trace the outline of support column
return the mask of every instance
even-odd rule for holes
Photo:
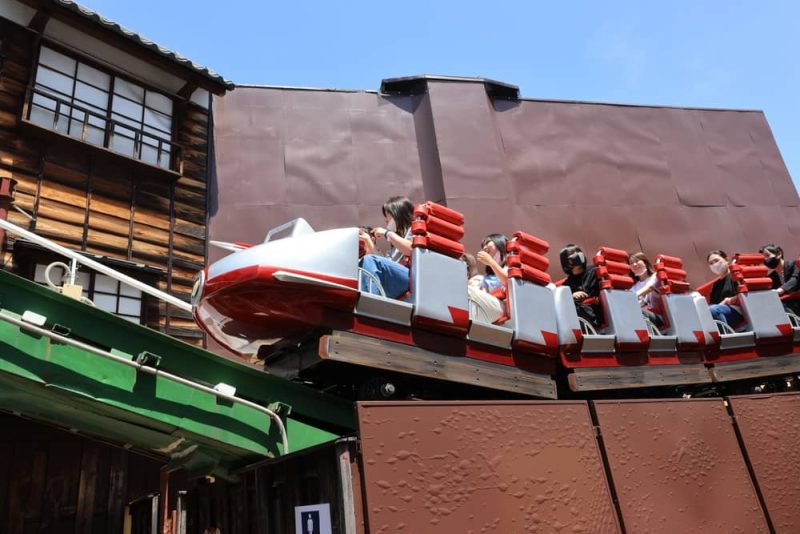
[[[8,212],[11,207],[13,202],[15,189],[17,181],[9,177],[0,177],[0,219],[7,220]],[[0,229],[0,257],[2,257],[6,242],[6,234],[5,230]]]

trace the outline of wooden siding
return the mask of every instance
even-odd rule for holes
[[[121,533],[126,504],[139,497],[158,491],[160,463],[128,451],[8,415],[0,415],[3,432],[0,438],[0,532],[11,534],[27,532],[52,533]]]
[[[38,46],[36,34],[0,18],[0,35],[4,57],[0,83],[0,173],[18,181],[15,204],[33,215],[35,223],[12,210],[9,220],[70,248],[154,267],[164,272],[157,287],[188,301],[196,273],[204,267],[206,254],[206,190],[208,171],[209,111],[191,102],[175,101],[173,122],[176,126],[175,141],[184,146],[183,174],[175,181],[157,176],[142,176],[136,167],[127,165],[124,156],[96,157],[92,147],[68,146],[53,142],[45,135],[33,135],[19,125],[26,90],[35,71],[34,60]],[[148,306],[159,311],[147,325],[195,344],[202,343],[202,335],[189,314],[163,304],[150,302]]]
[[[186,532],[203,532],[217,527],[222,533],[252,534],[295,533],[294,508],[298,506],[325,503],[330,503],[332,530],[334,534],[345,532],[342,514],[342,498],[338,469],[338,458],[335,445],[329,444],[313,452],[297,454],[279,461],[252,468],[240,473],[238,483],[230,483],[219,480],[210,485],[206,480],[186,481],[182,483],[176,480],[170,484],[171,489],[185,488]],[[360,486],[360,467],[353,461],[351,466],[356,492]],[[170,509],[175,507],[176,495],[170,495]],[[364,525],[358,523],[357,532],[365,532]],[[355,455],[354,445],[350,452]]]

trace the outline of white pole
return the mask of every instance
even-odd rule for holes
[[[64,256],[128,285],[188,312],[192,311],[192,305],[177,298],[112,269],[74,251],[70,250],[47,239],[4,220],[0,219],[0,227],[10,233],[16,235]]]

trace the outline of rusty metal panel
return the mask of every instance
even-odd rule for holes
[[[739,447],[733,426],[722,399],[699,400],[598,401],[594,404],[625,527],[628,532],[670,533],[679,532],[711,532],[740,533],[768,532],[768,526]]]
[[[800,393],[785,394],[732,397],[730,399],[746,450],[775,531],[779,533],[800,533]]]
[[[363,460],[364,482],[369,528],[370,532],[441,532],[445,533],[492,532],[502,533],[545,532],[607,533],[619,530],[587,404],[583,402],[468,402],[358,403],[358,414]]]

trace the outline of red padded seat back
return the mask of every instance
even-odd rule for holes
[[[545,286],[552,282],[551,278],[547,271],[549,267],[549,260],[544,256],[549,250],[549,243],[524,232],[518,231],[513,234],[512,239],[508,241],[506,249],[507,253],[506,260],[509,278],[519,278],[536,284]]]
[[[412,224],[412,248],[425,248],[455,258],[460,258],[464,253],[464,246],[460,241],[464,234],[464,216],[459,212],[432,202],[417,205],[414,211],[414,220]]]
[[[601,247],[593,258],[593,262],[596,267],[596,274],[598,278],[601,289],[616,289],[625,290],[629,289],[634,285],[634,281],[630,274],[630,267],[628,263],[628,255],[626,251],[607,247]]]
[[[746,293],[750,291],[767,290],[772,289],[772,281],[768,276],[768,269],[764,264],[764,258],[762,254],[748,254],[738,253],[734,256],[734,260],[730,267],[731,277],[736,284],[738,293]]]
[[[690,285],[687,280],[687,273],[683,268],[683,263],[680,258],[666,255],[660,255],[656,257],[654,268],[658,282],[658,289],[661,294],[677,294],[686,293],[691,290]]]

